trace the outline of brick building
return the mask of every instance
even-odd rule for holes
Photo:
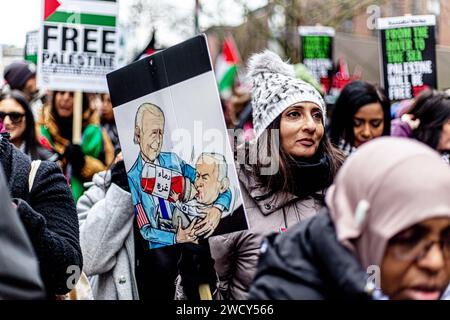
[[[426,15],[431,14],[436,16],[436,41],[439,46],[450,46],[450,0],[390,0],[379,6],[379,13],[381,17],[387,17],[400,16],[408,14],[415,15]],[[371,27],[373,19],[372,18],[378,9],[376,7],[372,7],[365,12],[351,19],[347,24],[351,26],[351,33],[362,36],[376,36],[376,31]],[[349,31],[347,26],[347,30],[342,31]]]

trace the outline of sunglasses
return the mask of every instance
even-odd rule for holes
[[[22,122],[21,121],[25,115],[24,113],[16,112],[9,112],[11,113],[4,112],[0,112],[0,119],[3,123],[6,116],[9,116],[11,122],[16,124],[20,122]]]

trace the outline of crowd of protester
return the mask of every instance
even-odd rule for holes
[[[0,194],[2,205],[0,209],[2,232],[4,250],[0,250],[0,299],[81,299],[110,300],[199,299],[198,289],[201,284],[208,283],[214,299],[323,299],[344,298],[361,300],[376,299],[445,299],[450,279],[450,170],[450,97],[446,92],[426,89],[392,119],[391,103],[377,85],[360,80],[345,85],[328,117],[329,108],[317,83],[310,83],[302,68],[285,62],[274,52],[266,50],[250,56],[247,66],[247,80],[252,86],[235,86],[233,95],[222,102],[227,128],[244,129],[235,151],[257,159],[256,163],[235,162],[249,226],[248,230],[210,237],[195,243],[185,243],[144,251],[134,212],[129,185],[109,94],[83,94],[82,107],[81,142],[73,141],[74,93],[67,91],[40,92],[36,86],[36,75],[27,62],[15,62],[5,68],[5,82],[0,97]],[[267,173],[267,158],[275,166]],[[369,270],[375,270],[376,277],[370,277]],[[280,143],[274,143],[273,134]]]

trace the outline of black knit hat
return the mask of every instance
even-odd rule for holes
[[[18,61],[20,62],[15,62],[7,66],[4,71],[4,78],[11,88],[11,89],[15,89],[22,90],[28,80],[32,77],[36,75],[34,65],[24,61]]]

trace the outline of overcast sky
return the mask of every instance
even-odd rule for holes
[[[0,44],[13,45],[23,47],[25,43],[25,34],[29,31],[38,29],[40,25],[41,9],[41,0],[0,0]],[[226,23],[231,25],[235,25],[241,23],[241,13],[237,10],[233,0],[200,0],[206,11],[214,14],[214,9],[220,4],[221,14],[216,13],[214,19],[200,16],[200,20],[201,26],[206,27],[212,24]],[[178,34],[171,32],[169,27],[164,26],[158,26],[158,38],[164,36],[165,45],[172,45],[183,40]],[[175,4],[180,11],[193,11],[194,4],[194,0],[171,0],[171,4]],[[119,19],[122,23],[127,20],[128,10],[133,0],[119,0],[120,10]],[[267,3],[267,0],[249,0],[250,7],[256,8]],[[142,39],[144,43],[148,39]]]

